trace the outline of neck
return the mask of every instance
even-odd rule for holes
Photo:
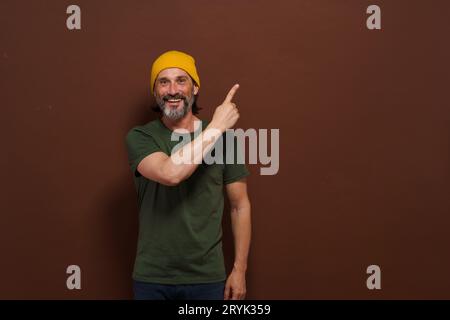
[[[194,115],[193,115],[192,111],[189,111],[183,118],[176,120],[174,120],[170,119],[163,115],[162,119],[161,120],[167,128],[168,128],[173,131],[177,129],[184,129],[190,132],[194,132],[196,128],[194,128],[194,122],[200,120]]]

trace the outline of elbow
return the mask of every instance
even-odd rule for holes
[[[147,179],[151,180],[165,186],[175,186],[179,185],[182,181],[186,179],[180,171],[175,169],[170,166],[161,165],[159,166],[151,166],[149,165],[145,166],[140,164],[137,169],[140,174]]]
[[[182,180],[178,178],[174,177],[163,177],[157,178],[144,175],[141,176],[143,176],[147,179],[149,180],[153,180],[153,181],[158,183],[162,185],[171,187],[176,186],[180,184]]]
[[[162,175],[149,174],[151,173],[144,171],[146,170],[139,170],[138,168],[138,172],[145,178],[149,180],[151,180],[165,186],[175,186],[179,185],[182,181],[183,179],[175,175],[165,174],[167,175],[161,174]]]
[[[188,175],[184,175],[182,172],[171,170],[167,170],[169,171],[162,172],[160,176],[161,177],[165,177],[161,179],[160,183],[167,186],[178,186],[178,185],[189,177]]]
[[[177,172],[165,172],[165,173],[161,175],[161,181],[158,181],[162,184],[168,186],[178,186],[181,182],[187,178],[182,176]]]
[[[161,183],[162,184],[166,186],[175,186],[179,185],[182,181],[183,180],[178,177],[169,177],[165,179],[163,180],[165,181],[160,181]]]

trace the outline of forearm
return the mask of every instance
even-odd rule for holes
[[[235,258],[234,262],[233,271],[237,271],[245,273],[247,268],[247,262],[251,239],[251,208],[250,203],[247,199],[246,201],[239,204],[239,206],[232,208],[231,213],[231,218],[232,228],[234,240]]]
[[[162,169],[165,176],[171,177],[171,180],[178,182],[178,183],[190,177],[202,161],[203,157],[210,151],[214,144],[221,136],[224,130],[224,129],[219,128],[213,124],[211,124],[203,131],[191,142],[187,144],[172,154],[165,162]]]

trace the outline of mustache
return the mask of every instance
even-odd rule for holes
[[[185,100],[186,98],[185,96],[181,94],[178,94],[172,95],[169,94],[164,96],[161,98],[165,101],[169,100],[170,99],[181,99]]]

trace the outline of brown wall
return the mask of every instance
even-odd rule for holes
[[[208,119],[234,83],[242,85],[236,97],[241,113],[239,128],[280,128],[280,172],[274,176],[259,176],[259,165],[250,165],[249,189],[253,208],[253,240],[248,273],[248,299],[359,298],[450,298],[449,253],[450,194],[449,159],[450,115],[448,93],[450,74],[448,32],[450,28],[449,1],[348,1],[328,0],[133,1],[0,1],[0,75],[1,133],[0,270],[0,299],[131,298],[131,275],[137,237],[137,202],[124,144],[125,132],[156,117],[150,110],[149,71],[153,59],[166,50],[177,49],[191,53],[196,59],[202,83],[201,94],[202,117]],[[82,30],[70,31],[66,28],[66,7],[72,3],[81,6]],[[82,290],[66,289],[66,266],[75,264],[82,268]],[[369,31],[365,25],[369,4],[378,4],[382,11],[382,30]],[[366,268],[373,263],[381,267],[382,290],[366,289]],[[228,212],[225,213],[227,263],[233,258]]]

